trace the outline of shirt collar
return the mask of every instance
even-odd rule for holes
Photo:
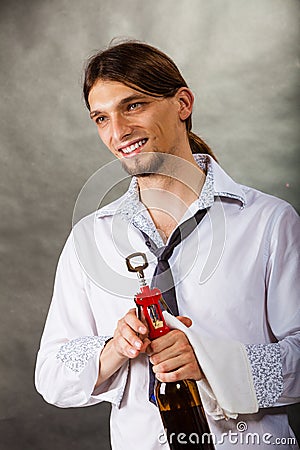
[[[194,158],[198,165],[206,174],[206,178],[198,200],[198,208],[200,209],[209,208],[213,203],[215,197],[227,197],[239,201],[243,208],[246,204],[245,195],[240,185],[232,180],[213,158],[206,154],[193,154]],[[120,214],[126,219],[130,221],[134,215],[145,210],[145,206],[140,201],[137,177],[133,177],[126,193],[116,201],[100,209],[97,213],[98,218],[111,215]]]
[[[164,243],[162,238],[157,230],[145,205],[140,201],[138,185],[138,180],[134,176],[126,193],[116,201],[100,209],[96,214],[96,218],[101,218],[107,216],[113,216],[118,213],[123,220],[130,223],[140,230],[144,231],[155,243],[160,248]],[[198,200],[198,205],[192,204],[198,209],[210,208],[213,205],[215,197],[226,197],[241,202],[243,208],[245,204],[245,196],[240,186],[232,180],[210,156],[205,154],[194,154],[195,160],[199,166],[207,175]]]

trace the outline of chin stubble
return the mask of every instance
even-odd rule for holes
[[[153,174],[157,174],[162,167],[164,163],[165,157],[164,159],[164,154],[160,153],[143,153],[135,156],[129,159],[123,158],[121,161],[123,169],[130,175],[133,176],[145,177],[149,176]]]

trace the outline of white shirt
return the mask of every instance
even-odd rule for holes
[[[192,332],[221,341],[230,339],[245,345],[252,371],[253,381],[260,410],[254,414],[240,414],[236,420],[215,420],[208,414],[209,425],[216,438],[216,449],[234,449],[245,445],[246,433],[257,433],[246,447],[263,449],[276,439],[287,439],[275,448],[298,448],[287,441],[292,435],[283,405],[297,402],[300,395],[299,376],[299,293],[296,288],[299,277],[299,219],[292,207],[286,202],[248,187],[237,184],[208,155],[195,155],[196,162],[208,173],[199,199],[190,206],[182,221],[194,213],[197,209],[207,207],[210,211],[195,231],[175,249],[170,261],[176,288],[179,313],[193,318]],[[98,375],[100,354],[106,340],[113,335],[117,322],[134,304],[134,295],[138,288],[137,277],[126,270],[125,257],[136,251],[145,252],[150,263],[144,274],[150,282],[156,264],[155,257],[149,253],[140,230],[144,231],[159,245],[164,245],[149,215],[138,200],[137,183],[134,179],[127,193],[118,200],[82,220],[75,226],[66,243],[58,264],[53,296],[38,354],[36,369],[36,386],[47,402],[62,407],[86,406],[105,401],[112,402],[111,425],[111,442],[113,450],[165,450],[169,448],[163,437],[163,429],[158,410],[148,399],[148,358],[145,354],[125,364],[94,393],[94,388]],[[246,423],[247,431],[239,431],[241,421]],[[228,367],[232,364],[228,355]]]

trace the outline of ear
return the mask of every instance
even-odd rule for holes
[[[184,121],[191,115],[193,107],[194,100],[194,96],[192,92],[189,88],[185,87],[180,87],[182,88],[179,88],[175,95],[176,98],[179,103],[179,115],[181,120]]]

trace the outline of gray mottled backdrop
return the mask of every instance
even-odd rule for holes
[[[299,198],[297,190],[299,125],[299,19],[300,5],[298,0],[124,0],[18,0],[1,2],[0,20],[1,72],[0,77],[1,163],[0,220],[1,240],[1,294],[0,327],[1,345],[0,410],[0,450],[66,450],[108,449],[108,405],[101,405],[83,409],[61,410],[47,405],[34,390],[33,379],[35,356],[50,300],[56,264],[62,246],[70,230],[74,203],[83,184],[96,169],[111,159],[110,155],[100,146],[96,133],[83,104],[80,87],[82,68],[85,59],[116,36],[137,38],[158,46],[174,58],[196,95],[194,128],[214,149],[223,165],[236,180],[286,199],[299,209]]]

